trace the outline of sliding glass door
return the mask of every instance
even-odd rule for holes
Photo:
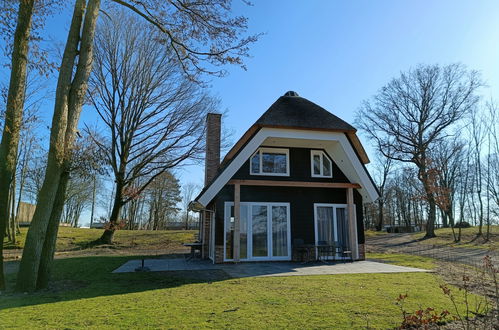
[[[290,224],[289,203],[240,203],[240,260],[290,260],[291,255],[290,234]],[[234,259],[234,210],[233,203],[227,202],[225,205],[225,235],[224,240],[225,260],[229,261]]]
[[[252,246],[251,257],[267,257],[269,249],[268,244],[268,213],[267,206],[263,205],[251,205],[251,238]]]
[[[345,249],[350,249],[350,242],[347,213],[347,205],[341,204],[314,204],[315,224],[315,241],[316,245],[333,245]]]

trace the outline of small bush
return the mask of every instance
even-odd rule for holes
[[[461,222],[456,223],[454,227],[457,228],[467,228],[471,227],[470,223],[469,223],[465,221],[461,221]]]
[[[409,314],[404,308],[404,302],[408,295],[401,294],[396,300],[396,303],[399,307],[402,313],[403,319],[399,329],[428,329],[432,326],[438,326],[446,324],[450,321],[455,320],[455,318],[450,317],[450,311],[444,310],[439,313],[434,309],[429,307],[425,309],[420,309],[413,312]]]

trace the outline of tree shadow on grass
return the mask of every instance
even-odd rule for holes
[[[54,260],[53,276],[48,288],[31,294],[17,293],[13,292],[16,274],[7,274],[8,291],[0,295],[0,310],[13,308],[65,301],[148,291],[152,290],[172,288],[195,283],[208,283],[226,280],[230,278],[223,270],[183,271],[153,272],[121,273],[113,273],[111,272],[129,260],[140,258],[140,256],[90,256],[86,257],[67,258]],[[151,256],[142,256],[147,259]]]

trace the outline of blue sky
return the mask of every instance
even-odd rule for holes
[[[247,71],[234,67],[228,67],[230,73],[227,77],[210,81],[212,93],[221,99],[222,109],[228,112],[224,122],[234,133],[234,140],[238,139],[244,132],[276,99],[288,90],[293,90],[351,123],[361,102],[372,95],[392,78],[411,67],[421,63],[438,64],[462,63],[473,69],[479,70],[489,86],[481,91],[488,98],[498,96],[499,85],[499,1],[404,1],[260,0],[253,0],[254,6],[249,7],[236,0],[234,8],[235,13],[249,17],[250,33],[266,33],[261,39],[251,47],[251,58],[246,60]],[[71,13],[67,12],[51,19],[46,30],[56,40],[65,41]],[[179,172],[182,182],[203,183],[203,167],[190,165]],[[82,116],[82,122],[92,123],[97,120],[94,111],[87,107]],[[52,107],[50,98],[43,110],[47,120],[51,117]]]
[[[229,77],[212,81],[214,93],[221,98],[223,107],[228,109],[227,125],[234,129],[236,139],[280,96],[288,90],[293,90],[351,123],[362,100],[370,97],[393,77],[419,63],[444,64],[460,62],[481,72],[489,87],[481,91],[486,97],[497,96],[499,88],[499,1],[293,1],[269,0],[265,1],[254,1],[254,7],[236,6],[237,12],[243,12],[249,19],[251,31],[267,33],[251,49],[252,58],[247,60],[247,72],[233,68]],[[189,168],[189,181],[196,177],[202,183],[202,169]]]

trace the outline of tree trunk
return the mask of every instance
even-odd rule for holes
[[[9,188],[8,194],[8,198],[7,207],[8,207],[7,211],[8,217],[7,215],[6,228],[4,234],[7,238],[8,242],[12,240],[12,238],[10,230],[11,229],[10,226],[11,208],[12,192],[12,184]]]
[[[96,189],[96,175],[94,172],[93,182],[92,199],[91,213],[90,222],[90,227],[91,229],[93,224],[94,218],[95,207]]]
[[[50,217],[41,256],[39,269],[38,270],[38,278],[36,286],[37,289],[42,289],[47,287],[50,275],[51,266],[54,256],[58,231],[61,217],[63,211],[65,199],[65,194],[69,178],[69,174],[66,170],[62,175],[60,179],[60,183]]]
[[[445,228],[449,227],[448,223],[448,219],[447,214],[444,210],[440,209],[440,211],[442,219],[442,226]]]
[[[122,180],[118,180],[116,184],[115,195],[113,206],[111,214],[107,228],[106,228],[98,241],[103,244],[112,244],[113,240],[114,234],[119,224],[119,218],[121,209],[123,205],[123,185],[121,181]]]
[[[100,6],[100,0],[89,0],[89,6],[85,13],[86,0],[77,0],[75,6],[72,20],[59,74],[51,131],[50,144],[46,171],[43,185],[37,199],[37,205],[26,240],[16,285],[16,291],[35,291],[41,256],[49,222],[62,175],[70,155],[86,90],[92,62],[93,40],[97,18]],[[78,54],[78,61],[76,71],[73,76],[74,66]]]
[[[426,229],[426,233],[424,237],[425,238],[431,238],[436,237],[436,235],[434,229],[436,217],[436,204],[433,198],[433,196],[429,196],[428,199],[429,208],[428,213],[428,219]]]
[[[14,178],[13,176],[11,191],[11,213],[10,217],[11,233],[11,241],[15,246],[16,242],[16,220],[15,213],[16,193],[16,176],[14,172]]]
[[[418,165],[418,179],[422,182],[425,192],[429,208],[428,211],[428,218],[426,228],[426,233],[424,239],[436,237],[434,229],[436,217],[436,202],[434,197],[433,186],[433,182],[430,182],[431,179],[428,174],[426,164],[427,160],[424,154],[422,157]]]
[[[5,284],[3,268],[3,243],[8,217],[8,199],[9,189],[15,168],[15,164],[17,155],[21,122],[24,105],[27,70],[27,64],[29,40],[33,13],[34,0],[23,0],[19,2],[18,18],[14,38],[11,66],[11,71],[5,115],[5,122],[0,145],[0,290],[5,289]]]
[[[376,225],[376,231],[381,231],[383,226],[384,216],[384,201],[381,199],[384,197],[379,197],[378,202],[378,217]]]
[[[26,179],[26,175],[28,159],[31,149],[31,144],[30,147],[25,149],[22,166],[19,190],[19,194],[17,198],[17,204],[16,213],[15,226],[16,233],[19,233],[18,229],[19,227],[19,220],[20,204],[22,200],[22,196],[24,191],[24,187]]]

